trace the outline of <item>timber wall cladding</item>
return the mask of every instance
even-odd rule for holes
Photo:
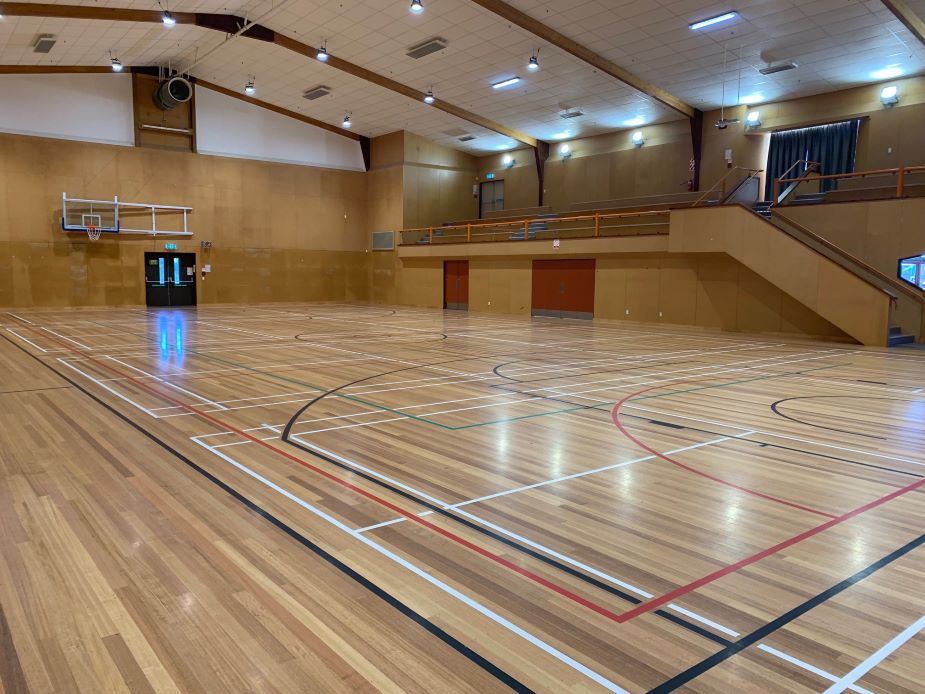
[[[62,306],[143,304],[143,252],[162,248],[164,240],[176,241],[180,251],[197,253],[197,264],[210,263],[214,271],[198,284],[200,303],[222,301],[365,300],[369,293],[366,250],[368,242],[366,174],[149,149],[112,146],[0,134],[0,235],[0,306]],[[161,203],[193,206],[189,227],[196,232],[191,239],[124,238],[90,243],[80,235],[64,235],[60,228],[61,191],[75,197]],[[211,252],[199,249],[201,239],[214,242]]]

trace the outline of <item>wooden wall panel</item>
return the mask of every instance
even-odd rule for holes
[[[532,270],[530,258],[477,258],[470,260],[470,311],[514,315],[530,315],[531,280]]]

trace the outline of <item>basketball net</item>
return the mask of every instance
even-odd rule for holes
[[[94,226],[85,227],[88,238],[91,241],[95,241],[99,240],[102,232],[101,228]]]

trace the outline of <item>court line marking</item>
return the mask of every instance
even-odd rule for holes
[[[25,323],[30,325],[34,324],[33,322],[18,315],[7,311],[7,315],[9,315]]]
[[[111,388],[97,379],[71,364],[64,358],[58,357],[57,361],[95,383],[107,391],[146,414],[155,419],[159,419],[158,415],[133,400]]]
[[[798,666],[823,678],[832,682],[838,682],[838,677],[824,670],[776,649],[761,643],[756,648],[769,654]],[[847,688],[859,694],[874,694],[873,692],[855,684],[850,684]]]
[[[154,375],[139,368],[133,366],[112,356],[106,356],[105,358],[116,362],[145,376],[152,378],[157,381],[178,391],[191,396],[204,403],[214,406],[219,410],[227,410],[228,408],[201,395]]]
[[[925,626],[925,615],[917,620],[871,655],[827,689],[824,694],[839,694],[878,665],[890,655],[919,633]]]
[[[191,437],[196,443],[252,478],[355,539],[442,591],[571,668],[592,680],[606,689],[617,694],[629,694],[623,688],[504,617],[371,539],[356,531],[330,515],[262,476],[241,463],[201,441],[196,437]]]
[[[471,519],[536,548],[612,583],[646,598],[652,598],[653,594],[571,558],[467,512],[459,512]],[[330,456],[356,469],[369,473],[441,506],[446,510],[455,510],[459,507],[479,500],[474,500],[451,505],[372,469],[332,452],[299,439],[294,435],[293,438],[309,448]],[[759,647],[773,655],[834,682],[839,678],[835,675],[779,650],[761,644]],[[734,638],[740,636],[740,632],[734,630],[671,602],[666,607],[681,614]],[[354,530],[359,534],[400,523],[406,519],[402,517]],[[746,436],[746,433],[693,445],[677,451],[675,453]],[[656,456],[645,457],[608,466],[606,469],[612,469],[652,459]],[[872,694],[865,689],[859,687],[853,689],[861,694]],[[434,511],[428,510],[417,514],[421,516],[433,515]],[[263,426],[280,434],[278,428],[268,425]],[[577,475],[591,474],[601,470],[592,470]]]
[[[6,328],[7,332],[9,332],[21,340],[27,343],[43,353],[48,353],[48,351],[27,338],[26,338],[10,328]]]

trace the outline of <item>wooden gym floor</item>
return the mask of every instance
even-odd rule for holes
[[[925,354],[755,336],[693,332],[654,327],[325,304],[203,307],[196,310],[46,310],[0,314],[0,674],[5,692],[207,691],[212,692],[460,691],[925,692]]]

